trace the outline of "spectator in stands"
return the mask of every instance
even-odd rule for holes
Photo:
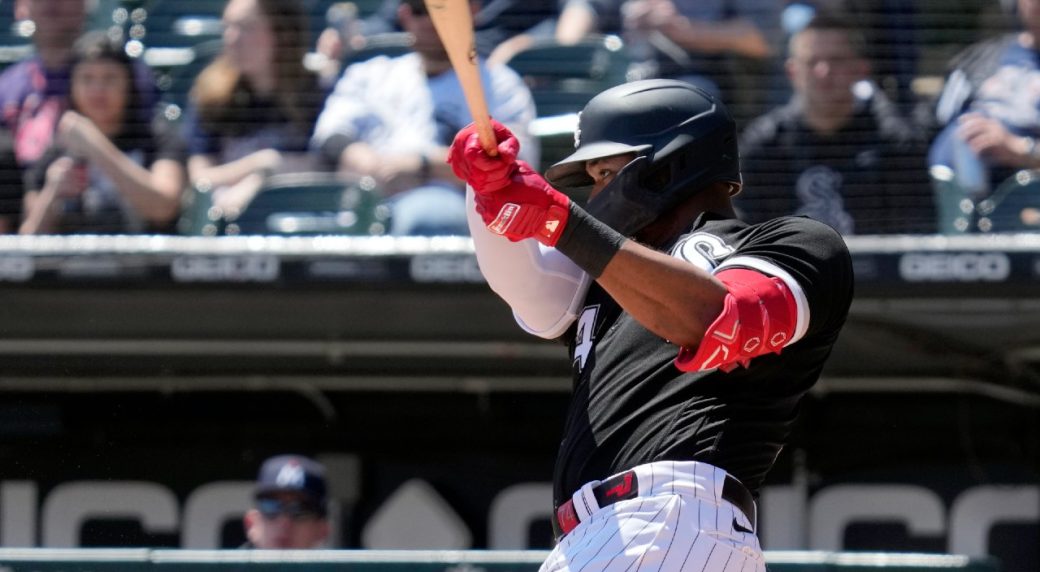
[[[261,187],[267,175],[275,172],[315,170],[308,149],[309,138],[324,98],[318,77],[304,67],[303,59],[308,49],[307,24],[299,3],[279,0],[229,0],[224,12],[223,53],[199,75],[192,89],[184,121],[189,150],[188,169],[191,183],[197,188],[212,192],[213,204],[232,218],[243,209]]]
[[[324,547],[329,535],[327,488],[324,466],[312,459],[298,455],[280,455],[265,460],[260,469],[254,494],[254,505],[243,517],[247,541],[243,548],[270,549],[310,549]]]
[[[563,43],[574,43],[591,34],[617,32],[618,21],[634,64],[629,73],[630,80],[658,77],[680,79],[701,87],[714,94],[731,90],[733,79],[727,70],[727,56],[738,56],[748,62],[757,61],[766,63],[765,72],[771,74],[775,55],[781,43],[780,18],[780,2],[772,0],[565,0],[556,29],[556,38]]]
[[[939,186],[939,204],[952,204],[952,209],[940,208],[941,224],[944,230],[966,230],[949,227],[963,196],[975,202],[985,198],[1018,169],[1040,168],[1040,53],[1040,0],[1017,0],[1018,14],[1024,29],[972,45],[953,59],[950,73],[936,107],[936,117],[941,130],[933,141],[929,155],[929,164],[953,169],[953,186]],[[1029,226],[1040,224],[1040,220],[1031,220]]]
[[[318,120],[312,145],[341,172],[373,176],[387,195],[392,214],[390,233],[399,235],[468,234],[465,212],[463,186],[446,164],[447,148],[456,133],[471,121],[461,87],[421,0],[406,0],[397,8],[401,26],[415,37],[414,52],[396,58],[378,57],[349,66],[337,84]],[[481,62],[481,74],[491,116],[511,128],[522,142],[521,149],[529,163],[538,164],[538,143],[528,134],[528,123],[536,117],[532,96],[517,74],[504,65],[491,65]]]
[[[478,53],[486,54],[489,64],[506,63],[511,57],[539,40],[552,38],[558,13],[558,0],[487,0],[474,17],[475,37]]]
[[[870,64],[864,56],[863,39],[854,23],[840,16],[821,12],[790,39],[786,70],[794,93],[788,103],[751,122],[741,135],[740,147],[745,190],[735,201],[742,218],[754,224],[781,215],[803,214],[827,223],[843,234],[921,233],[934,232],[934,209],[925,174],[924,147],[908,124],[899,116],[893,104],[869,81]]]
[[[558,0],[487,0],[473,16],[477,53],[492,64],[506,62],[513,55],[541,38],[552,38],[558,12]],[[400,0],[383,0],[377,12],[352,26],[340,26],[327,28],[319,37],[317,51],[331,59],[342,59],[351,50],[365,46],[365,36],[390,32],[400,31],[397,9],[401,4]]]
[[[98,31],[85,34],[73,46],[70,70],[70,109],[62,113],[58,121],[54,143],[27,173],[23,220],[19,230],[23,234],[58,233],[85,233],[169,232],[179,212],[182,192],[185,185],[184,149],[169,123],[161,117],[149,122],[142,121],[141,96],[134,83],[134,64],[127,55],[122,41],[111,39],[106,33]]]
[[[564,44],[574,44],[591,35],[598,34],[622,34],[621,8],[623,0],[561,0],[561,7],[554,34],[556,40]]]
[[[783,29],[789,35],[796,33],[808,20],[816,10],[833,13],[840,12],[847,14],[849,18],[854,18],[866,41],[866,50],[864,54],[871,63],[873,79],[906,117],[913,112],[918,102],[912,91],[912,83],[918,72],[919,48],[921,32],[919,28],[923,10],[916,0],[792,0],[782,12]],[[950,8],[942,5],[941,10],[948,15]]]
[[[68,104],[69,67],[72,45],[84,28],[87,0],[25,0],[16,7],[17,16],[31,19],[34,26],[32,40],[34,51],[30,57],[7,68],[0,77],[0,163],[0,233],[16,231],[21,211],[24,170],[38,160],[49,147],[59,119]],[[134,77],[141,100],[141,113],[148,113],[159,98],[153,75],[143,63],[137,62],[134,68]]]

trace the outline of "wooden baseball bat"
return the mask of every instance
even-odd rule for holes
[[[424,0],[431,20],[443,44],[460,83],[470,112],[476,125],[482,147],[491,156],[497,155],[497,144],[492,127],[478,67],[473,25],[469,0]]]

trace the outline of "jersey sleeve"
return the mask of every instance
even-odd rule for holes
[[[489,231],[475,210],[472,188],[467,187],[467,215],[479,268],[492,290],[509,305],[519,326],[528,333],[547,339],[561,338],[575,321],[591,282],[591,278],[568,258],[556,250],[542,245],[533,239],[511,242]]]
[[[783,281],[794,297],[797,310],[795,329],[789,345],[806,336],[826,331],[837,331],[845,321],[852,298],[854,282],[851,259],[844,241],[838,233],[825,224],[803,217],[782,217],[756,226],[728,257],[714,269],[715,274],[730,268],[751,269]]]

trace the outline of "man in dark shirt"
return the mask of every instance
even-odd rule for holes
[[[786,69],[794,91],[790,102],[751,122],[741,135],[740,148],[746,191],[735,202],[739,214],[749,222],[760,222],[780,215],[803,214],[825,223],[844,234],[929,233],[935,230],[934,202],[927,176],[923,144],[887,98],[869,80],[870,65],[863,55],[864,43],[855,26],[842,18],[821,13],[791,39]]]
[[[784,217],[754,225],[736,219],[730,197],[741,190],[735,124],[722,102],[700,89],[676,80],[644,80],[613,87],[590,100],[580,116],[574,153],[547,171],[548,182],[515,156],[519,146],[508,130],[496,123],[497,154],[490,157],[472,125],[456,136],[449,159],[455,172],[469,184],[469,221],[480,267],[490,286],[512,307],[518,324],[530,334],[567,341],[574,374],[573,394],[558,455],[554,481],[554,508],[560,541],[541,568],[543,572],[571,570],[765,571],[756,531],[755,496],[789,433],[802,396],[815,383],[845,320],[852,297],[852,263],[841,237],[827,226],[805,217]],[[592,188],[586,211],[549,184],[565,189]]]

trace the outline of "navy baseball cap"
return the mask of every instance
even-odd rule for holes
[[[279,493],[297,493],[320,514],[326,513],[327,495],[327,486],[324,466],[313,459],[299,455],[279,455],[265,460],[260,469],[254,494],[257,499]]]

